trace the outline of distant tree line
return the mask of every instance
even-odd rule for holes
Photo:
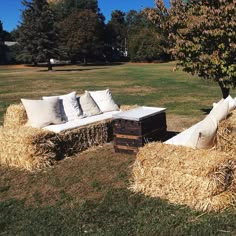
[[[133,10],[126,13],[116,10],[111,13],[111,19],[105,24],[105,18],[98,7],[98,0],[68,0],[54,1],[40,0],[31,0],[33,1],[22,0],[25,10],[22,12],[21,23],[12,33],[12,39],[20,43],[12,52],[14,62],[20,62],[36,64],[40,62],[46,62],[50,63],[49,59],[54,58],[60,60],[69,60],[73,63],[79,62],[86,63],[90,61],[105,61],[109,62],[126,60],[137,61],[167,60],[171,58],[170,53],[166,50],[167,42],[161,33],[152,22],[144,10],[138,12]]]

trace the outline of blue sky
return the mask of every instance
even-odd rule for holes
[[[110,19],[110,15],[113,10],[120,10],[126,12],[132,9],[137,10],[139,10],[146,7],[154,7],[154,0],[112,0],[114,1],[108,0],[98,0],[99,7],[107,20],[108,20]],[[10,31],[16,27],[19,23],[21,14],[22,7],[21,0],[1,0],[0,15],[0,20],[2,21],[4,30]],[[166,4],[168,4],[168,0],[165,0]]]

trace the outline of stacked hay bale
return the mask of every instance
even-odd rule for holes
[[[101,145],[105,143],[110,142],[113,138],[112,123],[112,119],[107,119],[109,120],[94,123],[78,128],[72,129],[67,131],[61,132],[58,135],[61,140],[61,141],[62,153],[63,151],[65,157],[68,156],[78,153],[87,149],[91,147]]]
[[[62,153],[61,150],[61,141],[59,137],[51,132],[44,131],[39,129],[35,129],[28,127],[8,128],[0,127],[0,164],[2,165],[11,166],[19,168],[23,168],[31,171],[44,168],[54,164],[56,160],[60,159]]]
[[[139,192],[143,193],[147,196],[158,197],[169,200],[171,203],[188,205],[189,206],[196,209],[206,211],[218,211],[234,203],[236,196],[236,175],[235,171],[236,167],[236,159],[229,154],[213,150],[195,150],[187,147],[171,145],[160,143],[151,143],[140,149],[133,167],[133,181],[130,188],[135,192]]]
[[[41,129],[38,129],[26,126],[27,120],[27,116],[23,105],[19,104],[10,105],[7,110],[4,119],[4,126],[0,128],[0,165],[6,165],[26,169],[32,171],[44,168],[53,165],[56,161],[85,150],[93,146],[101,145],[112,140],[113,136],[112,129],[112,120],[110,119],[92,124],[58,133],[59,134]]]
[[[21,104],[11,104],[7,109],[6,113],[4,117],[4,127],[9,128],[18,128],[25,125],[27,122],[27,116],[26,111],[23,105]]]
[[[216,149],[222,151],[229,153],[232,155],[236,155],[236,110],[233,110],[229,115],[227,119],[220,122],[220,123],[218,127],[216,138]]]

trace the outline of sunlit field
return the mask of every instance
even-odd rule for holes
[[[93,148],[70,158],[60,161],[53,167],[36,173],[32,173],[11,168],[0,167],[0,235],[119,235],[123,236],[128,235],[159,235],[236,235],[236,212],[234,206],[219,213],[205,213],[195,211],[185,206],[174,205],[158,198],[155,199],[132,193],[128,188],[131,180],[131,171],[135,156],[126,154],[119,154],[114,152],[112,142],[101,147]],[[77,91],[78,96],[86,90],[98,90],[107,88],[111,90],[115,101],[119,104],[133,104],[162,107],[167,107],[167,114],[168,130],[179,131],[202,119],[212,107],[212,103],[221,99],[221,92],[217,84],[211,81],[206,81],[186,73],[181,70],[174,70],[175,62],[158,64],[145,64],[126,63],[122,64],[54,67],[54,71],[48,72],[45,67],[0,66],[0,122],[2,126],[4,116],[7,106],[13,103],[19,103],[21,98],[27,98],[38,99],[46,95],[57,95]],[[231,94],[234,98],[236,93],[232,90]]]

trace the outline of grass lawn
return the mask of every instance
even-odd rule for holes
[[[131,173],[132,164],[136,157],[132,155],[114,153],[112,144],[107,144],[102,147],[94,148],[70,158],[61,161],[55,166],[44,171],[33,173],[4,167],[0,167],[0,235],[123,235],[236,235],[236,212],[234,207],[219,213],[203,213],[192,210],[185,206],[177,206],[160,199],[154,199],[132,193],[128,189]],[[168,130],[179,131],[202,119],[213,103],[221,98],[221,92],[216,84],[202,80],[181,71],[173,71],[174,63],[156,64],[127,64],[91,66],[78,66],[56,67],[53,72],[48,72],[42,67],[0,67],[0,125],[3,121],[3,115],[8,105],[12,103],[18,103],[21,98],[33,98],[37,99],[45,95],[53,95],[69,93],[74,90],[81,94],[85,89],[94,90],[110,88],[114,98],[119,104],[132,104],[167,107]],[[235,96],[236,92],[232,91],[231,95]]]

